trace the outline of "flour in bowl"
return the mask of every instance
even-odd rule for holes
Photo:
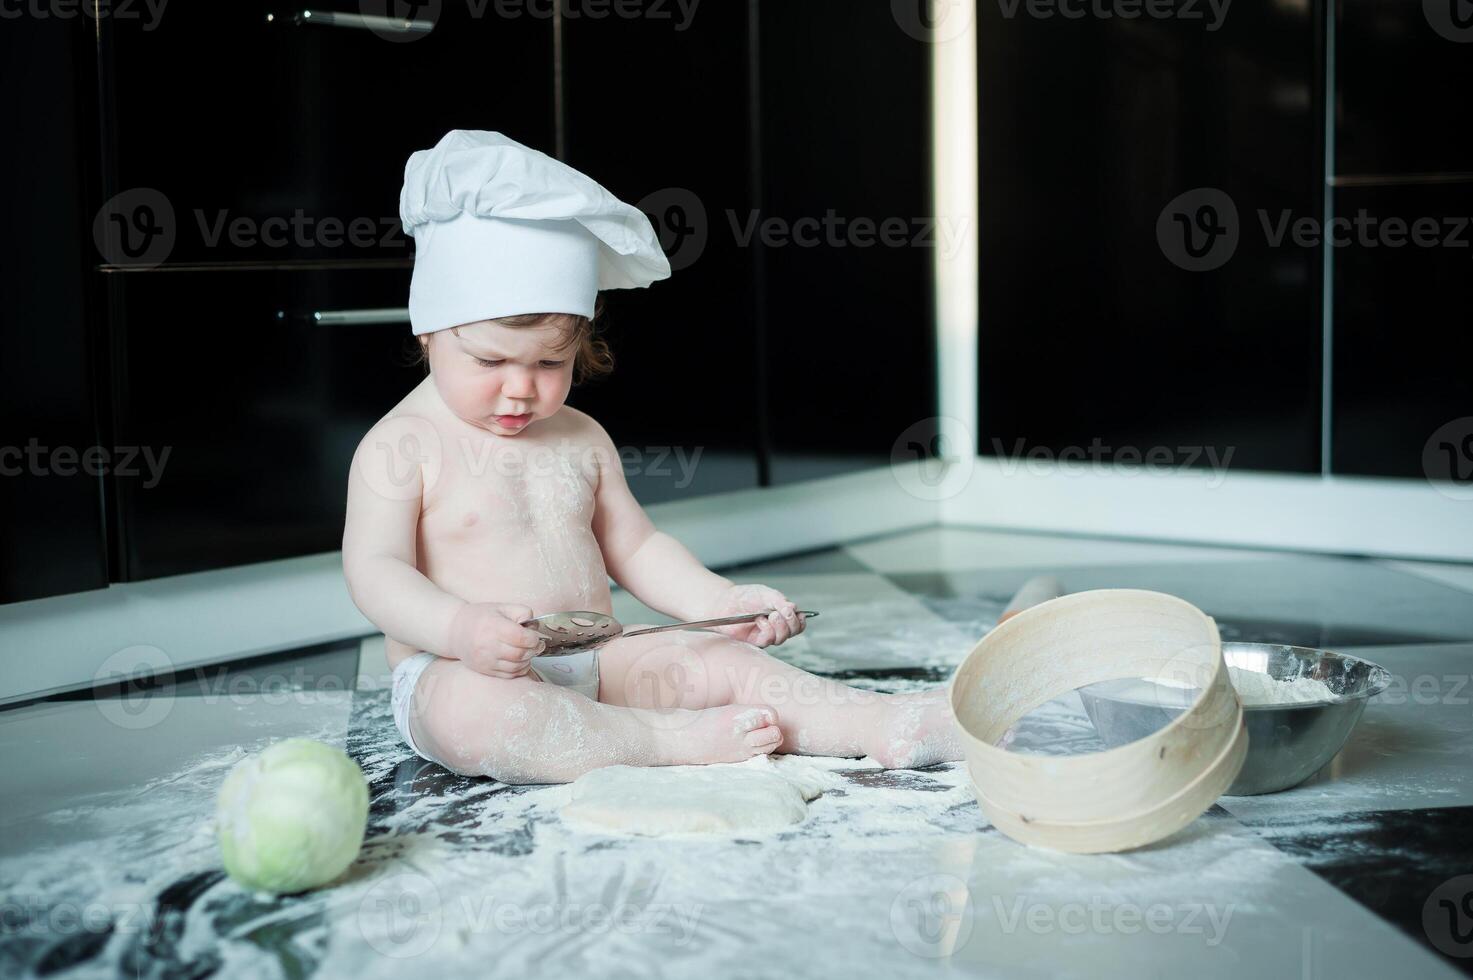
[[[1229,665],[1229,676],[1244,706],[1281,705],[1332,701],[1337,696],[1323,681],[1308,677],[1300,677],[1292,679],[1277,679],[1266,674]]]

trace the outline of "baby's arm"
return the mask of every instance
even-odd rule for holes
[[[593,527],[608,573],[615,581],[649,607],[678,620],[702,619],[718,602],[721,595],[732,588],[732,582],[710,571],[675,538],[658,530],[629,490],[615,447],[603,428],[590,418],[595,455],[599,469]]]
[[[678,540],[656,529],[628,488],[618,456],[606,432],[592,420],[594,454],[600,469],[595,498],[594,532],[604,557],[606,568],[615,581],[647,605],[678,620],[697,620],[771,609],[775,612],[752,623],[717,628],[724,634],[757,646],[779,645],[805,628],[794,604],[776,590],[760,585],[737,585],[705,568]]]
[[[468,603],[440,589],[416,568],[416,543],[424,480],[419,461],[395,455],[398,446],[413,445],[412,421],[387,419],[376,425],[358,446],[350,473],[343,547],[344,572],[351,598],[368,619],[389,636],[421,650],[460,660],[482,673],[511,677],[525,673],[542,640],[536,633],[518,624],[533,613],[528,607],[490,603]]]

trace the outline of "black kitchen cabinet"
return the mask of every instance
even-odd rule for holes
[[[1323,186],[1317,10],[1310,4],[1234,5],[1213,31],[1202,19],[1039,18],[986,3],[979,6],[980,235],[979,442],[985,456],[1082,450],[1107,460],[1164,447],[1178,465],[1212,451],[1238,468],[1310,473],[1320,470],[1321,345],[1319,249],[1273,238],[1282,219],[1319,218]]]
[[[937,415],[934,313],[934,255],[947,239],[934,225],[931,172],[931,45],[907,33],[893,3],[844,0],[765,0],[760,7],[760,192],[756,211],[740,215],[742,234],[751,234],[764,312],[764,370],[770,434],[772,483],[783,483],[888,464],[894,444],[909,427]]]
[[[615,376],[574,390],[570,403],[600,418],[623,449],[631,484],[646,503],[883,465],[904,428],[935,413],[932,265],[930,221],[929,46],[905,33],[889,4],[756,2],[669,10],[671,17],[563,18],[560,28],[530,5],[441,5],[433,31],[398,37],[354,4],[290,9],[250,0],[244,4],[168,6],[157,19],[108,18],[96,25],[98,143],[81,157],[98,161],[84,221],[100,236],[90,263],[106,399],[102,414],[117,443],[137,446],[154,467],[134,480],[113,480],[105,502],[115,580],[135,580],[332,550],[340,543],[347,466],[360,436],[421,377],[405,322],[325,323],[310,314],[403,308],[413,251],[394,225],[405,158],[453,128],[493,129],[568,160],[652,215],[673,262],[674,278],[645,290],[609,293],[606,327],[619,364]],[[610,78],[628,91],[659,92],[652,105],[614,106]],[[830,234],[837,218],[840,237],[812,245],[802,236],[811,221]],[[886,219],[903,223],[903,240],[872,243]],[[898,153],[871,153],[877,130]],[[880,60],[855,62],[855,45]]]
[[[645,504],[758,484],[759,414],[763,407],[756,382],[758,311],[752,292],[752,254],[731,233],[728,215],[751,211],[746,4],[703,5],[685,22],[672,4],[669,18],[570,20],[563,26],[565,160],[649,214],[671,262],[672,276],[645,289],[606,292],[606,335],[617,360],[613,376],[574,390],[569,402],[599,419],[625,454],[625,472],[634,493]],[[658,111],[608,112],[609,78],[622,77],[637,91],[658,94]]]
[[[405,162],[412,151],[432,146],[451,128],[497,130],[531,145],[550,146],[553,133],[553,35],[550,17],[534,16],[525,6],[440,4],[433,31],[404,33],[360,28],[359,4],[339,1],[322,6],[285,7],[263,0],[168,5],[157,20],[106,18],[99,22],[111,83],[107,90],[115,182],[108,193],[129,192],[117,206],[122,221],[137,226],[131,251],[120,240],[107,262],[160,262],[159,252],[140,255],[147,227],[166,228],[166,261],[179,263],[407,257],[412,245],[398,228],[398,198]]]
[[[1473,184],[1447,186],[1411,185],[1338,189],[1335,198],[1335,213],[1352,218],[1363,214],[1362,230],[1350,229],[1347,244],[1334,249],[1334,362],[1331,464],[1333,472],[1356,475],[1454,479],[1473,487],[1473,385],[1468,377],[1473,354],[1473,231],[1467,223],[1473,214]],[[1421,245],[1412,238],[1419,220]],[[1458,233],[1462,245],[1449,242]]]
[[[401,306],[407,293],[410,270],[131,272],[108,275],[121,316],[117,349],[117,438],[123,443],[148,447],[160,465],[155,478],[117,483],[118,530],[123,578],[139,579],[333,550],[340,546],[350,459],[361,437],[423,377],[423,369],[411,364],[413,347],[407,322],[359,325],[320,323],[311,314],[352,308]]]
[[[1466,179],[1473,169],[1473,110],[1465,96],[1473,79],[1473,23],[1467,22],[1463,0],[1429,0],[1425,4],[1388,0],[1337,0],[1335,31],[1335,173],[1339,179],[1462,174]]]
[[[1399,4],[1361,0],[1340,0],[1336,16],[1334,216],[1350,223],[1333,251],[1333,359],[1330,469],[1337,474],[1451,480],[1473,486],[1473,389],[1467,368],[1473,361],[1473,131],[1466,102],[1447,95],[1473,86],[1473,63],[1467,42],[1473,39],[1473,26],[1460,19],[1458,3]]]
[[[0,160],[0,224],[8,231],[0,245],[0,508],[5,524],[0,539],[0,603],[100,588],[109,580],[103,521],[103,475],[117,458],[99,428],[93,366],[95,347],[88,329],[84,246],[91,224],[82,207],[85,189],[87,47],[82,22],[57,18],[8,18],[0,32],[0,88],[13,95],[0,106],[0,124],[9,145]],[[44,93],[45,111],[37,111],[37,93]]]
[[[363,17],[372,7],[346,3],[291,8],[250,0],[244,3],[168,6],[157,19],[111,18],[100,23],[102,216],[116,232],[99,246],[98,272],[107,294],[114,411],[119,438],[150,448],[164,463],[157,481],[119,483],[112,509],[117,576],[132,580],[334,550],[340,545],[348,463],[361,435],[423,376],[407,363],[412,344],[407,321],[354,323],[355,314],[406,307],[413,245],[398,226],[398,199],[406,158],[456,128],[498,130],[532,145],[550,146],[555,130],[553,21],[523,6],[426,5],[433,29],[405,32]],[[313,321],[316,312],[343,314],[347,322]]]
[[[702,491],[784,483],[887,464],[898,435],[936,412],[930,152],[930,47],[904,32],[889,4],[809,0],[702,6],[686,24],[651,18],[572,21],[564,26],[566,159],[651,215],[672,262],[673,277],[646,290],[609,294],[611,338],[621,365],[615,378],[574,394],[573,402],[600,418],[637,461],[648,447],[675,441],[686,453],[703,452],[691,489],[676,493],[679,469],[661,478],[631,473],[631,484],[646,503]],[[641,91],[660,91],[659,112],[608,113],[603,92],[611,75],[635,71]],[[901,226],[880,234],[886,220]]]

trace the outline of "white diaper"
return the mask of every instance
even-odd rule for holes
[[[570,688],[594,700],[598,701],[599,685],[598,650],[588,650],[559,657],[537,657],[532,660],[532,669],[543,681],[556,685]]]
[[[393,670],[391,682],[391,705],[394,722],[406,744],[420,757],[429,761],[435,761],[425,754],[414,742],[409,725],[409,714],[413,701],[414,690],[425,669],[436,660],[436,654],[420,652],[403,659]]]
[[[598,699],[599,677],[596,649],[560,657],[534,658],[531,670],[545,682],[570,688],[594,700]],[[437,659],[434,653],[420,652],[405,658],[393,670],[391,688],[391,703],[394,722],[406,744],[420,757],[429,761],[438,762],[425,754],[414,742],[409,725],[409,715],[413,702],[414,691],[424,670]]]

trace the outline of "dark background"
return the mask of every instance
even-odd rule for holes
[[[567,160],[655,218],[678,271],[649,290],[609,293],[605,326],[619,366],[612,377],[576,390],[569,402],[596,416],[631,456],[629,481],[645,503],[882,466],[904,424],[935,414],[931,257],[925,249],[743,248],[733,230],[759,218],[926,216],[929,212],[929,47],[898,30],[886,4],[735,2],[703,5],[684,30],[668,20],[505,18],[444,2],[432,33],[397,42],[368,30],[293,23],[270,3],[177,3],[155,23],[101,19],[6,21],[6,90],[47,91],[46,101],[8,107],[23,155],[4,161],[8,186],[35,190],[7,198],[12,226],[40,232],[5,245],[6,444],[169,447],[163,477],[25,475],[2,481],[9,513],[33,515],[0,548],[0,600],[16,600],[222,566],[334,550],[340,545],[348,463],[359,438],[424,375],[411,363],[408,322],[324,326],[312,313],[405,306],[413,245],[395,226],[404,161],[454,128],[492,129]],[[198,220],[290,218],[298,210],[314,220],[369,218],[380,242],[210,243]],[[130,229],[133,238],[94,242],[92,220],[101,210]],[[894,152],[881,169],[867,161],[875,130],[892,133]],[[671,452],[699,461],[689,486]],[[168,240],[163,259],[143,246]]]
[[[1201,20],[1008,17],[997,3],[980,4],[981,284],[979,446],[984,456],[1100,445],[1144,454],[1154,447],[1210,447],[1242,470],[1424,478],[1423,451],[1439,426],[1473,414],[1473,228],[1458,248],[1350,244],[1332,249],[1329,335],[1325,323],[1323,246],[1273,243],[1261,223],[1278,224],[1284,211],[1324,226],[1329,185],[1332,215],[1466,222],[1473,213],[1473,124],[1464,92],[1473,80],[1473,43],[1456,43],[1434,31],[1420,3],[1306,1],[1232,5],[1215,31]],[[1173,199],[1204,187],[1224,193],[1237,208],[1237,249],[1218,267],[1194,272],[1171,262],[1158,242],[1156,224]],[[1322,421],[1328,413],[1329,441],[1322,448]]]
[[[890,0],[707,0],[683,28],[670,20],[473,16],[465,3],[443,2],[432,32],[407,39],[349,27],[297,23],[270,3],[172,2],[159,20],[25,17],[1,22],[6,229],[0,252],[0,446],[167,448],[164,476],[23,474],[1,478],[0,602],[338,548],[349,459],[361,435],[419,379],[406,322],[323,325],[313,312],[404,307],[413,245],[395,226],[403,162],[453,128],[493,129],[566,160],[652,216],[676,273],[648,290],[608,293],[605,327],[619,367],[571,396],[644,464],[629,479],[646,504],[884,466],[901,431],[937,413],[933,247],[740,243],[737,230],[755,219],[901,219],[913,227],[931,215],[931,46],[902,28]],[[1469,105],[1473,47],[1437,35],[1416,3],[1314,2],[1233,5],[1218,30],[1187,19],[1036,18],[993,1],[979,4],[981,259],[979,442],[984,455],[1036,447],[1212,447],[1246,470],[1423,478],[1423,449],[1438,426],[1472,413],[1469,248],[1334,248],[1326,338],[1324,248],[1267,242],[1258,216],[1371,213],[1408,219],[1473,215]],[[1208,187],[1235,204],[1237,244],[1226,263],[1198,272],[1175,263],[1156,233],[1170,202]],[[209,243],[195,214],[370,222],[371,242]],[[700,461],[688,486],[678,465],[648,473],[657,453],[677,450]],[[95,236],[96,220],[130,238]]]

